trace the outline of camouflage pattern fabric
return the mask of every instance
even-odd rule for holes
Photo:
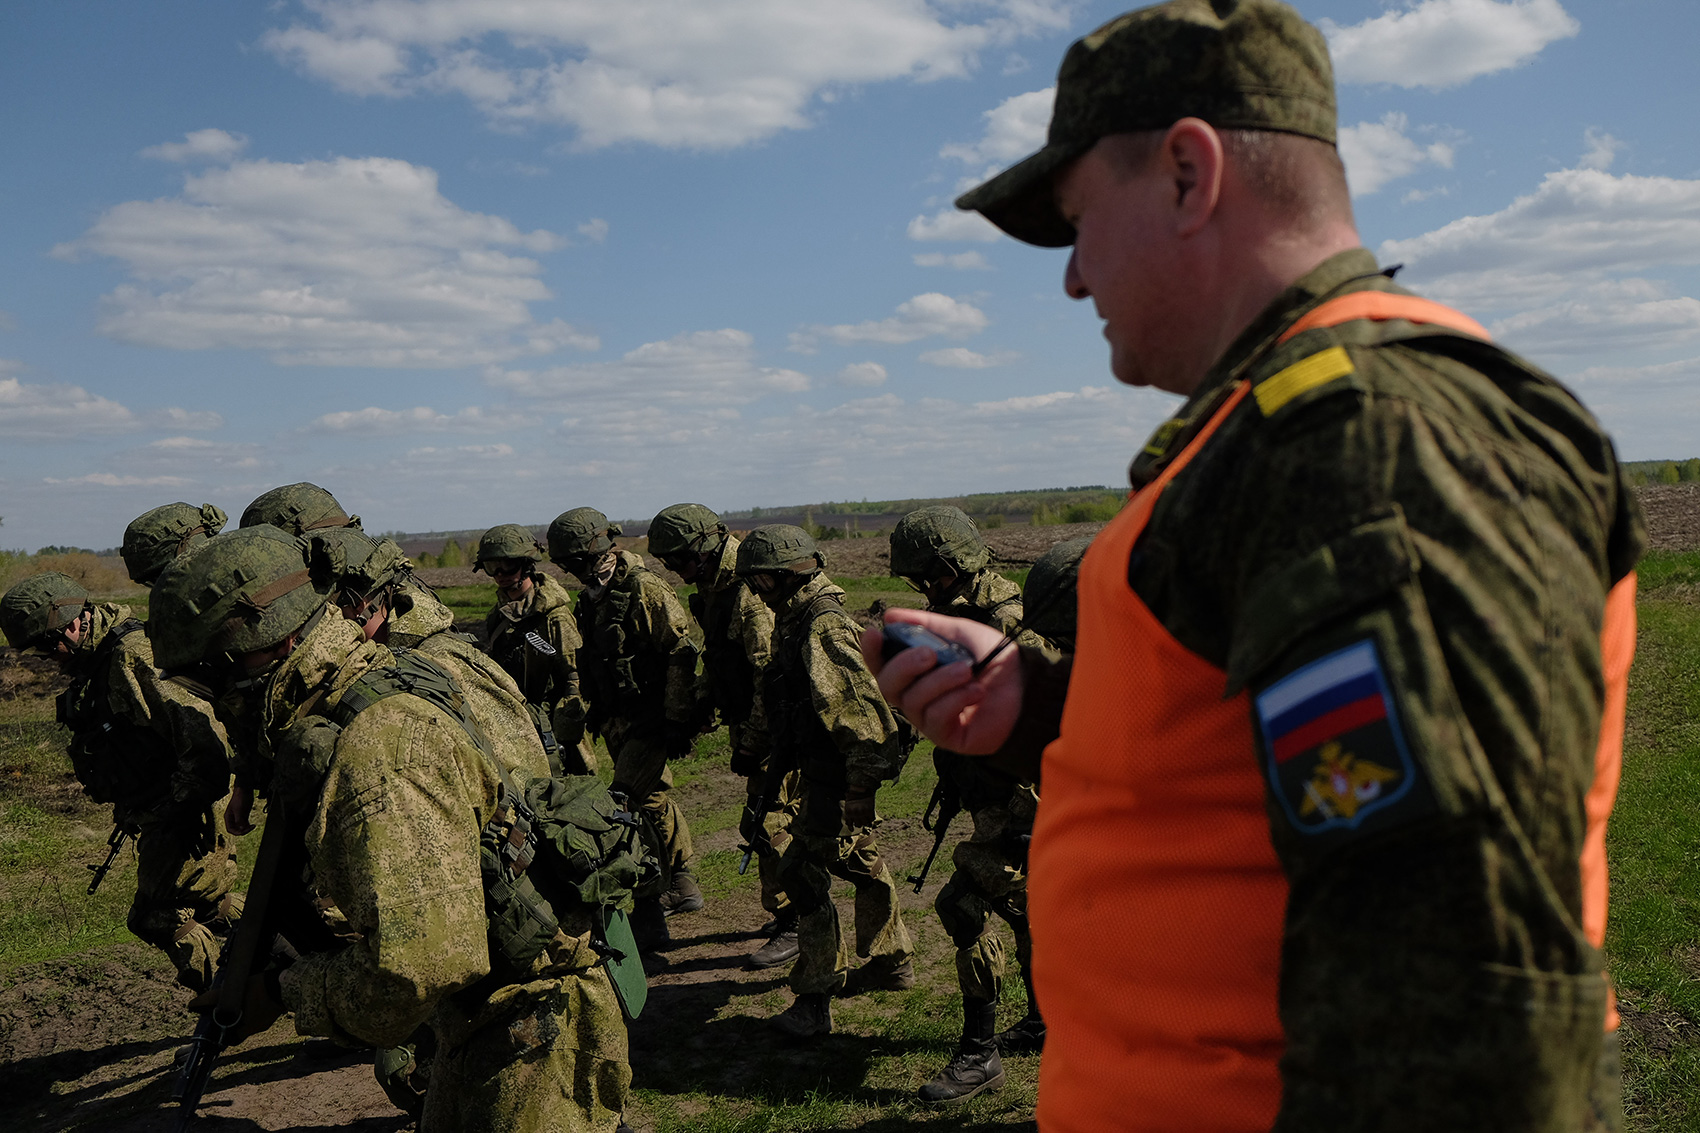
[[[776,916],[790,908],[791,902],[785,891],[781,873],[782,856],[792,839],[790,831],[801,808],[801,772],[793,771],[783,775],[779,789],[774,795],[773,804],[763,815],[762,824],[766,845],[758,848],[756,856],[761,904],[764,910]],[[762,807],[766,802],[766,766],[764,761],[763,773],[747,780],[746,806],[750,808]]]
[[[1270,787],[1271,839],[1291,885],[1282,958],[1283,1100],[1277,1130],[1341,1128],[1341,1113],[1366,1115],[1353,1129],[1400,1114],[1399,1129],[1575,1129],[1584,1087],[1602,1061],[1603,963],[1582,934],[1579,859],[1601,715],[1600,634],[1606,590],[1632,569],[1646,541],[1640,517],[1607,435],[1553,379],[1477,341],[1405,321],[1356,321],[1275,341],[1304,311],[1334,294],[1399,290],[1362,249],[1336,255],[1294,284],[1253,322],[1132,465],[1135,485],[1148,482],[1181,450],[1235,380],[1251,379],[1254,394],[1296,364],[1338,348],[1348,365],[1293,396],[1248,397],[1161,496],[1128,570],[1133,588],[1174,638],[1255,694],[1312,661],[1371,640],[1411,755],[1413,788],[1355,828],[1318,834],[1296,823]],[[1024,648],[1034,717],[1055,711],[1061,667]]]
[[[876,844],[875,826],[847,827],[842,820],[842,801],[832,792],[813,792],[806,774],[802,782],[801,816],[790,828],[791,838],[780,861],[779,877],[799,916],[797,931],[799,950],[790,979],[790,989],[798,995],[836,992],[845,985],[849,969],[849,953],[832,893],[833,878],[849,881],[855,888],[855,955],[882,969],[894,969],[913,957],[913,944],[900,915],[897,886]]]
[[[689,865],[694,853],[687,821],[665,792],[673,781],[665,759],[689,750],[698,721],[697,668],[701,633],[671,587],[658,575],[647,569],[637,555],[621,550],[612,577],[599,591],[586,590],[579,600],[578,627],[585,643],[581,657],[593,726],[603,734],[614,762],[614,782],[631,787],[635,800],[662,837],[661,856],[665,868]]]
[[[126,769],[126,781],[152,783],[147,789],[114,799],[114,821],[137,832],[138,888],[126,922],[134,935],[168,954],[183,985],[199,992],[209,986],[220,943],[213,934],[227,926],[232,888],[237,880],[234,840],[223,830],[220,801],[230,790],[230,757],[225,734],[208,705],[181,683],[165,678],[154,666],[150,642],[142,631],[107,639],[131,617],[127,606],[103,603],[92,608],[90,629],[79,644],[71,694],[85,688],[92,697],[104,691],[103,703],[91,705],[95,719],[112,722],[121,738],[128,729],[157,737],[148,747],[117,746],[103,758],[127,760],[151,749],[167,755],[171,762]]]
[[[400,693],[376,702],[343,728],[306,834],[315,887],[335,902],[357,936],[342,950],[307,955],[284,972],[280,983],[299,1032],[390,1047],[401,1044],[428,1018],[439,1041],[423,1128],[446,1131],[534,1127],[610,1130],[630,1082],[624,1023],[582,923],[562,925],[572,936],[537,959],[532,971],[506,976],[491,974],[477,847],[480,830],[496,806],[501,773],[454,718],[420,697]],[[266,691],[263,720],[268,743],[281,743],[308,704],[334,706],[364,672],[391,663],[393,655],[346,620],[326,616],[312,628],[273,677]],[[505,1124],[512,1114],[540,1114],[537,1126]]]
[[[584,727],[585,707],[579,672],[579,652],[583,645],[569,593],[555,578],[539,572],[533,576],[533,588],[522,598],[496,606],[486,617],[486,652],[495,659],[520,688],[527,702],[537,707],[541,720],[554,734],[561,747],[562,774],[595,774],[597,762],[593,744]],[[524,644],[527,632],[536,632],[557,650],[555,657],[543,658]]]

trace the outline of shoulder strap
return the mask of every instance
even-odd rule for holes
[[[1310,329],[1335,326],[1354,320],[1387,321],[1397,319],[1419,324],[1430,324],[1486,341],[1491,341],[1491,335],[1478,322],[1459,312],[1442,304],[1416,296],[1382,291],[1361,291],[1342,295],[1324,302],[1306,313],[1279,336],[1277,342],[1284,342]]]
[[[485,756],[500,770],[500,761],[495,759],[490,743],[467,709],[463,691],[452,675],[421,653],[405,647],[397,647],[393,649],[395,661],[391,666],[373,668],[361,675],[325,713],[340,727],[346,728],[359,714],[382,700],[404,693],[420,697],[455,719]]]

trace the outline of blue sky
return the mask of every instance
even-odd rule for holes
[[[306,478],[327,486],[374,530],[474,527],[547,518],[581,504],[633,518],[686,498],[722,508],[1123,481],[1126,461],[1174,401],[1114,384],[1093,312],[1060,292],[1064,253],[1022,247],[949,208],[955,193],[1038,146],[1062,50],[1121,6],[1048,0],[626,0],[317,0],[259,5],[197,0],[151,5],[34,0],[0,10],[0,255],[0,546],[115,545],[133,516],[171,499],[217,503],[234,515],[267,487]],[[1700,454],[1700,150],[1692,124],[1697,5],[1566,0],[1316,1],[1299,6],[1329,34],[1340,79],[1342,138],[1363,239],[1420,291],[1460,306],[1577,388],[1631,459]]]

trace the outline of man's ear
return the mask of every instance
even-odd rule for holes
[[[1175,186],[1174,217],[1176,235],[1185,238],[1195,235],[1209,223],[1219,202],[1225,162],[1221,138],[1212,126],[1198,118],[1183,118],[1172,125],[1161,144],[1158,159]]]

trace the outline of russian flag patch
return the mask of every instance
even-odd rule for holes
[[[1366,640],[1327,655],[1277,680],[1256,694],[1253,702],[1264,741],[1266,774],[1296,831],[1309,834],[1358,827],[1366,818],[1402,799],[1413,786],[1416,772],[1374,641]]]

